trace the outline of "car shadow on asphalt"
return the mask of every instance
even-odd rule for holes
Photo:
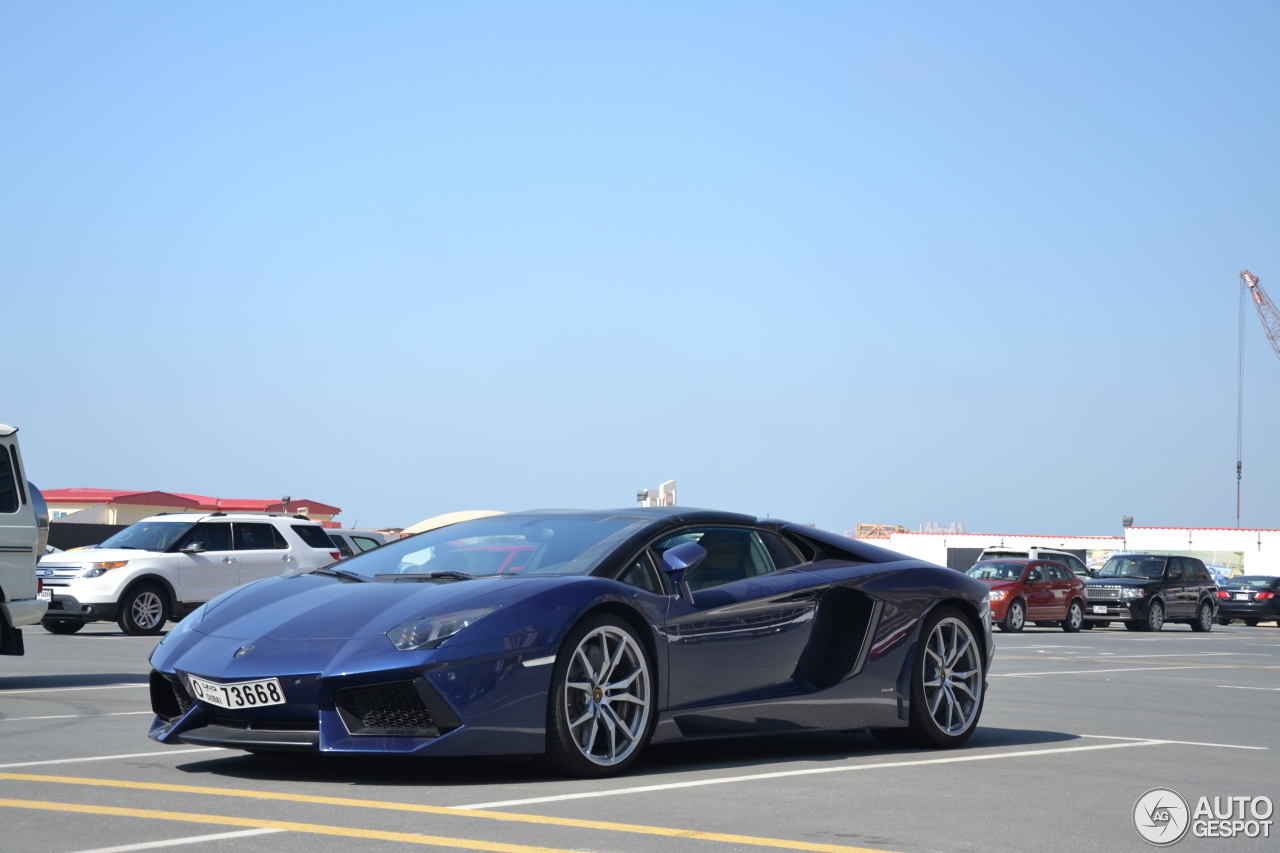
[[[10,676],[0,677],[0,695],[9,690],[86,687],[105,686],[120,684],[148,684],[149,675],[136,673],[95,673],[28,676]]]
[[[980,727],[962,748],[946,751],[887,747],[866,732],[794,734],[688,742],[650,746],[623,779],[640,784],[660,783],[666,777],[689,773],[735,771],[766,773],[796,762],[834,762],[860,758],[910,761],[961,755],[972,750],[1053,744],[1079,740],[1076,735],[1061,732]],[[211,775],[244,781],[321,782],[374,787],[429,785],[436,788],[565,782],[569,780],[544,770],[529,758],[423,758],[387,756],[315,755],[245,755],[182,763],[176,769],[192,775]]]

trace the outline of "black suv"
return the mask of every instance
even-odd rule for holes
[[[1194,631],[1205,632],[1211,630],[1217,611],[1217,586],[1203,563],[1197,558],[1174,556],[1127,554],[1112,556],[1095,577],[1085,582],[1085,593],[1088,600],[1085,617],[1093,623],[1123,621],[1127,629],[1137,631],[1160,631],[1166,622],[1188,622]]]

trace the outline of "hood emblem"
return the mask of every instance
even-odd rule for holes
[[[251,646],[243,646],[236,650],[232,658],[238,659],[254,649],[256,647],[249,645]]]

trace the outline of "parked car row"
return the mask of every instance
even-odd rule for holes
[[[1003,631],[1020,632],[1029,620],[1041,625],[1059,626],[1068,633],[1119,622],[1132,631],[1161,631],[1166,623],[1184,623],[1199,633],[1210,631],[1215,621],[1224,626],[1237,617],[1249,625],[1280,618],[1280,578],[1265,576],[1244,576],[1233,579],[1223,588],[1200,559],[1181,556],[1126,554],[1112,556],[1098,572],[1081,576],[1066,558],[1072,555],[1040,549],[1033,556],[1013,557],[1002,551],[984,555],[966,574],[989,584],[992,620]]]

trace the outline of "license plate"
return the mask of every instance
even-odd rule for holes
[[[1248,601],[1250,596],[1246,593],[1247,594],[1236,594],[1234,597],[1235,600],[1240,601]]]
[[[37,599],[42,601],[51,602],[52,598],[52,590],[46,589],[47,590],[42,590],[37,593]]]
[[[197,699],[225,708],[234,709],[285,704],[286,700],[278,680],[274,678],[234,683],[219,684],[203,680],[193,676],[188,676],[192,694]]]
[[[1092,605],[1092,612],[1095,614],[1107,614],[1107,605]]]

